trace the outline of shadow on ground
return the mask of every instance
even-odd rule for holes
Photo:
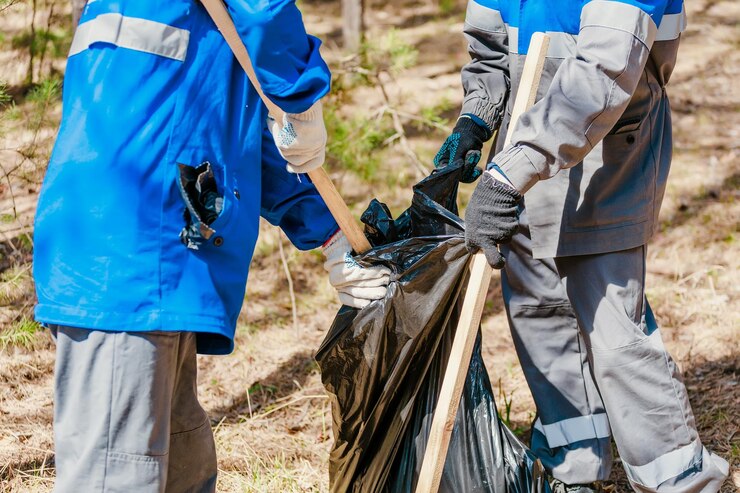
[[[218,423],[235,424],[252,415],[258,414],[277,402],[285,399],[300,390],[306,383],[310,375],[318,371],[313,356],[313,351],[304,350],[295,353],[268,376],[249,385],[248,390],[234,397],[225,405],[212,409],[209,413],[212,422]]]

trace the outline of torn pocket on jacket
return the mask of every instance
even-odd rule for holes
[[[218,192],[218,188],[211,164],[207,161],[195,167],[178,163],[179,171],[178,185],[186,206],[184,212],[185,226],[180,233],[180,239],[188,248],[196,250],[211,238],[216,231],[210,227],[223,210],[223,196]]]

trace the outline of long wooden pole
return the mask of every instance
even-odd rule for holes
[[[201,0],[204,6],[222,34],[273,118],[281,122],[285,112],[270,100],[264,93],[257,78],[246,48],[239,35],[229,14],[221,0]],[[323,167],[307,172],[311,180],[316,187],[339,226],[345,234],[354,250],[359,253],[369,250],[371,246],[358,223],[343,200]]]
[[[470,275],[453,343],[433,419],[430,433],[415,493],[436,493],[439,488],[450,439],[454,424],[480,323],[485,300],[492,276],[492,270],[483,253],[478,251],[473,257],[470,270]],[[549,37],[541,33],[535,33],[532,37],[526,59],[505,142],[510,142],[513,129],[521,114],[534,103],[549,43]]]

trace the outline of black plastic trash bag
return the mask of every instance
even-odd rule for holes
[[[411,493],[415,488],[461,306],[470,257],[464,245],[464,222],[457,216],[456,197],[461,168],[449,166],[435,172],[415,186],[412,206],[394,221],[386,206],[374,200],[363,216],[367,234],[374,248],[358,258],[359,262],[383,263],[394,270],[387,297],[361,310],[342,307],[316,356],[321,371],[323,384],[332,397],[333,426],[335,441],[330,457],[330,482],[332,491]],[[440,488],[444,492],[550,492],[542,469],[531,453],[498,419],[491,386],[481,355],[479,334],[455,422]]]

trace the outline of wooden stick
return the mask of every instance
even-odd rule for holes
[[[549,36],[543,33],[534,33],[531,38],[529,50],[527,54],[519,86],[512,110],[512,117],[509,123],[506,136],[504,143],[505,146],[511,143],[513,132],[520,116],[534,105],[543,69],[550,40]]]
[[[441,389],[415,493],[436,493],[439,488],[450,439],[454,424],[480,323],[485,300],[493,271],[483,253],[479,252],[473,256],[468,284]],[[535,33],[531,40],[509,126],[505,143],[510,143],[512,131],[521,114],[534,103],[549,43],[549,37],[541,33]]]
[[[232,20],[222,1],[223,0],[201,0],[204,6],[228,44],[271,115],[278,121],[282,121],[285,112],[269,99],[264,93],[258,80],[246,48],[240,37]],[[355,219],[326,172],[322,167],[307,173],[316,187],[340,228],[346,235],[353,249],[358,253],[362,253],[372,248],[359,224]]]
[[[323,167],[321,167],[307,173],[322,197],[340,228],[345,234],[355,252],[360,253],[370,250],[371,246],[358,223],[353,216]]]

